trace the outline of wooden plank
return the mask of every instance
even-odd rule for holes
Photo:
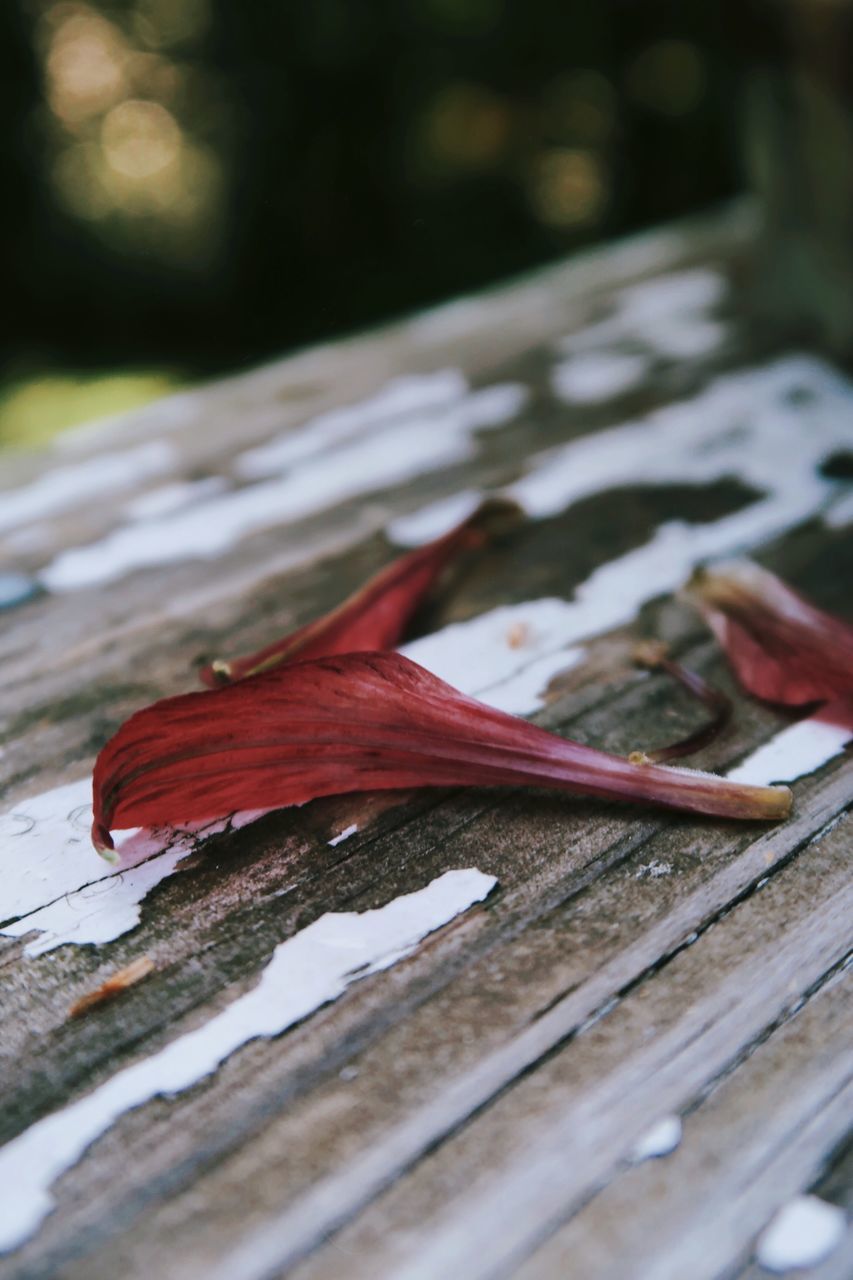
[[[686,1117],[682,1143],[672,1156],[623,1170],[515,1272],[519,1280],[540,1280],[574,1271],[603,1280],[619,1280],[629,1273],[651,1280],[673,1280],[684,1275],[713,1278],[750,1253],[756,1238],[779,1207],[809,1187],[853,1114],[853,1067],[848,1050],[853,991],[842,975],[831,980],[764,1041]]]
[[[249,1220],[261,1221],[290,1201],[287,1243],[300,1251],[353,1211],[576,1030],[624,988],[684,942],[693,931],[788,857],[807,835],[806,818],[750,846],[732,868],[726,842],[713,857],[714,838],[703,846],[706,860],[723,868],[674,911],[683,887],[636,878],[637,867],[656,854],[677,858],[677,841],[645,844],[623,871],[595,882],[589,902],[571,897],[549,926],[526,931],[505,951],[488,950],[441,998],[413,1008],[398,983],[376,994],[385,1015],[385,1038],[374,1051],[362,1052],[357,1033],[347,1038],[345,1005],[367,998],[367,985],[309,1024],[300,1047],[298,1033],[276,1052],[269,1046],[252,1046],[192,1103],[181,1100],[183,1134],[175,1135],[163,1104],[152,1104],[144,1121],[128,1117],[117,1127],[115,1153],[149,1135],[146,1157],[132,1170],[114,1168],[108,1182],[102,1173],[113,1158],[82,1162],[65,1181],[80,1189],[66,1208],[64,1224],[47,1222],[40,1247],[62,1257],[72,1240],[105,1233],[108,1241],[120,1224],[129,1251],[137,1242],[126,1217],[138,1211],[140,1189],[146,1185],[167,1203],[145,1224],[140,1269],[162,1263],[165,1249],[172,1268],[203,1265],[201,1239],[211,1265]],[[811,805],[818,821],[849,796],[850,781],[838,774],[833,791]],[[682,831],[684,862],[701,881],[707,868],[697,857],[697,833],[691,828]],[[191,1193],[182,1205],[176,1192],[209,1165],[203,1211]],[[315,1064],[306,1071],[311,1100],[285,1083],[308,1051]],[[653,928],[644,912],[631,924],[626,888],[658,917]],[[258,1203],[240,1198],[238,1187],[259,1184],[268,1188]],[[189,1146],[198,1161],[175,1171],[172,1164]],[[422,970],[439,958],[422,954],[407,964]],[[547,1001],[566,984],[571,992],[549,1010]],[[104,1268],[115,1262],[114,1245],[104,1244]],[[360,1071],[356,1080],[336,1076],[344,1066]],[[626,905],[622,928],[610,902]],[[88,1274],[97,1274],[97,1255],[85,1258]],[[401,1025],[389,1034],[387,1018],[391,1010]],[[508,975],[524,974],[517,996]],[[614,933],[627,950],[613,955]],[[424,1106],[412,1104],[426,1093],[434,1098]],[[586,983],[571,973],[588,971]],[[151,1149],[152,1123],[159,1137]],[[236,1155],[223,1159],[236,1141]],[[778,843],[784,830],[790,843]]]
[[[846,1280],[853,1272],[853,1163],[853,1126],[849,1113],[847,1119],[848,1130],[824,1166],[819,1177],[809,1186],[799,1188],[819,1197],[829,1204],[837,1206],[846,1213],[848,1225],[844,1237],[824,1261],[811,1268],[807,1273],[809,1280]],[[738,1280],[766,1280],[767,1272],[752,1260],[738,1275]],[[849,1035],[848,1044],[841,1050],[849,1055]]]
[[[658,1066],[671,1104],[702,1111],[704,1094],[771,1030],[774,1044],[791,995],[823,982],[845,938],[844,822],[815,842],[853,799],[851,769],[841,758],[796,785],[796,817],[772,832],[519,792],[416,795],[378,803],[346,797],[275,815],[207,842],[145,902],[140,926],[112,943],[24,957],[21,942],[0,941],[2,1141],[204,1022],[253,984],[275,946],[326,911],[377,906],[451,867],[476,866],[499,877],[500,891],[390,971],[367,979],[278,1041],[249,1043],[196,1089],[124,1115],[55,1187],[59,1207],[0,1275],[207,1277],[217,1265],[234,1275],[273,1274],[316,1249],[299,1273],[328,1274],[350,1246],[376,1269],[457,1265],[457,1234],[468,1211],[489,1237],[481,1257],[458,1253],[463,1270],[513,1265],[593,1192],[617,1174],[632,1134],[649,1119]],[[532,395],[530,412],[482,438],[472,459],[244,539],[221,557],[130,573],[106,587],[44,598],[12,614],[0,637],[0,699],[6,735],[0,771],[10,802],[85,773],[101,740],[139,702],[187,687],[194,658],[249,649],[332,605],[394,553],[382,530],[390,517],[467,486],[506,484],[546,448],[700,390],[716,369],[759,356],[762,335],[744,334],[742,346],[664,370],[621,402],[585,407],[558,404],[549,384],[555,335],[606,315],[621,285],[690,262],[737,273],[749,248],[741,215],[725,227],[648,239],[496,293],[194,394],[168,430],[153,409],[111,434],[68,445],[68,460],[141,443],[153,426],[177,444],[176,474],[230,474],[236,452],[282,428],[376,390],[393,374],[454,364],[473,379],[521,381]],[[507,602],[549,595],[567,599],[597,571],[644,542],[669,520],[702,525],[754,502],[754,491],[727,480],[613,488],[534,521],[474,563],[419,622],[425,632]],[[638,634],[663,635],[696,669],[733,690],[721,656],[683,605],[667,599],[648,602],[635,622],[589,640],[586,661],[553,682],[538,722],[621,752],[671,738],[697,721],[696,710],[663,679],[637,673],[629,659]],[[814,519],[762,549],[764,559],[830,607],[844,609],[853,540]],[[724,769],[777,731],[785,719],[736,695],[736,729],[697,763]],[[141,953],[152,955],[157,971],[120,1001],[70,1025],[69,1004]],[[48,547],[119,527],[121,504],[48,521]],[[540,1130],[564,1132],[570,1112],[585,1121],[571,1140],[584,1167],[556,1191],[547,1172],[554,1153]],[[517,1153],[532,1159],[533,1182],[516,1226],[494,1228],[495,1200],[521,1176]],[[642,1033],[663,1025],[685,1076],[673,1075]],[[789,1080],[797,1105],[809,1096],[806,1069]],[[327,842],[356,819],[359,834],[336,847]],[[617,1098],[621,1128],[605,1116],[604,1096]],[[840,1122],[835,1115],[816,1144],[825,1151]],[[812,1016],[815,995],[789,1025]]]
[[[509,1046],[504,1056],[516,1053],[520,1043],[537,1040],[537,1062],[556,1049],[533,1076],[523,1074],[531,1058],[514,1057],[513,1072],[493,1081],[492,1096],[516,1078],[520,1083],[464,1131],[457,1132],[464,1119],[475,1116],[486,1099],[471,1092],[442,1132],[456,1137],[387,1195],[387,1214],[380,1208],[340,1239],[340,1247],[357,1258],[368,1259],[375,1275],[445,1275],[458,1267],[465,1276],[493,1275],[527,1242],[539,1238],[551,1219],[588,1194],[656,1117],[687,1105],[793,1001],[836,962],[845,949],[837,934],[825,952],[817,942],[801,890],[804,878],[820,890],[811,903],[834,918],[840,904],[822,877],[823,869],[833,865],[832,886],[844,883],[831,835],[706,931],[659,972],[644,970],[650,981],[631,988],[623,1001],[572,1039],[581,1019],[564,1020],[548,1035],[548,1023],[565,1011],[556,1006]],[[233,1276],[270,1276],[309,1247],[308,1225],[320,1202],[319,1189],[291,1204],[278,1220],[224,1263]],[[344,1194],[354,1195],[380,1157],[375,1146],[324,1189],[325,1231],[330,1230]],[[778,952],[769,957],[762,944],[784,918],[787,932]],[[338,1255],[334,1250],[324,1266],[309,1266],[306,1275],[328,1275]],[[441,1135],[434,1130],[419,1152],[425,1154]],[[795,902],[807,914],[792,921]],[[497,1066],[495,1055],[478,1069]],[[591,1012],[609,1008],[597,1002]]]
[[[501,878],[508,919],[500,923],[497,938],[513,934],[649,841],[658,841],[642,856],[672,863],[683,842],[718,858],[749,843],[750,830],[690,823],[555,798],[537,801],[477,792],[438,803],[428,794],[392,807],[339,848],[325,842],[361,813],[352,800],[327,801],[296,814],[279,813],[240,833],[219,838],[196,863],[157,890],[161,909],[128,939],[110,947],[110,966],[119,967],[141,952],[151,955],[162,972],[126,1000],[126,1019],[116,1009],[107,1041],[93,1028],[70,1028],[65,1019],[70,1003],[98,983],[97,957],[80,947],[56,960],[56,954],[14,962],[21,944],[6,943],[8,958],[0,1000],[0,1014],[9,1030],[0,1051],[0,1076],[7,1101],[4,1126],[9,1137],[33,1116],[74,1089],[91,1085],[106,1064],[114,1064],[125,1042],[130,1049],[164,1027],[164,1009],[174,1018],[201,1004],[228,983],[253,973],[280,938],[323,911],[354,902],[373,905],[377,894],[399,891],[451,865],[481,865]],[[643,741],[643,726],[654,706],[669,707],[669,685],[631,677],[625,684],[591,692],[586,712],[565,721],[556,702],[544,718],[580,736],[624,751]],[[789,823],[775,856],[795,847],[803,832],[815,831],[842,802],[847,784],[843,776],[825,803],[813,797],[810,783],[802,784],[805,827]],[[767,717],[757,712],[743,717],[726,750],[730,761],[767,734]],[[743,889],[742,876],[763,873],[762,849],[719,890],[723,902]],[[690,657],[697,669],[722,668],[705,641]],[[36,1033],[26,1018],[34,983],[40,991],[40,1018]],[[699,884],[703,869],[687,854],[683,875]],[[688,934],[707,907],[699,901],[688,910]],[[647,895],[629,879],[619,887],[644,903]],[[600,911],[607,919],[619,897],[610,892]],[[670,896],[658,885],[653,899],[656,912]],[[651,923],[644,910],[637,922],[641,929]],[[658,943],[649,938],[652,958]]]

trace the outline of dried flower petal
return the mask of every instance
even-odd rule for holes
[[[486,501],[467,519],[447,534],[397,559],[374,576],[358,591],[329,613],[248,656],[231,661],[217,660],[199,672],[202,682],[213,688],[269,669],[282,663],[350,652],[361,652],[391,648],[399,641],[407,625],[424,598],[459,553],[484,544],[521,516],[520,508],[508,500],[495,498]]]
[[[697,605],[725,651],[742,685],[748,692],[769,701],[795,706],[816,702],[850,702],[853,698],[853,626],[815,607],[771,573],[748,561],[735,561],[698,573],[685,590],[689,599]]]
[[[100,753],[95,767],[93,840],[97,848],[111,847],[110,828],[191,821],[243,809],[295,805],[327,794],[431,786],[534,785],[660,805],[720,816],[768,819],[785,817],[790,808],[788,789],[738,785],[713,775],[655,765],[640,765],[557,736],[467,697],[397,653],[361,653],[292,663],[215,691],[188,694],[158,702],[131,717]]]

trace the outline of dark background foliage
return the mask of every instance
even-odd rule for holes
[[[8,387],[57,371],[163,370],[182,378],[228,369],[449,297],[563,255],[579,246],[706,206],[737,189],[732,71],[717,4],[621,0],[275,0],[11,0],[0,8],[0,119],[4,137],[2,227]]]

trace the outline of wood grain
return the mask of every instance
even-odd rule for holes
[[[113,942],[24,956],[22,941],[0,939],[0,1141],[6,1141],[209,1018],[253,985],[277,945],[326,912],[378,906],[453,867],[475,866],[498,877],[499,891],[386,972],[365,979],[279,1039],[249,1042],[195,1088],[124,1114],[56,1185],[57,1209],[20,1251],[0,1260],[2,1277],[228,1277],[490,1277],[759,1276],[751,1260],[757,1234],[785,1198],[812,1187],[847,1204],[851,1010],[843,963],[851,947],[851,765],[844,755],[795,783],[795,816],[779,828],[746,827],[529,792],[441,792],[328,799],[208,840],[143,902],[140,925]],[[558,338],[606,319],[622,286],[696,265],[738,280],[750,268],[751,213],[742,206],[725,215],[616,246],[476,298],[219,383],[2,469],[10,491],[53,469],[162,437],[174,445],[176,462],[166,478],[234,477],[236,454],[287,429],[296,435],[320,412],[370,396],[396,375],[460,366],[474,387],[520,381],[530,396],[519,418],[482,434],[466,461],[242,538],[220,557],[141,569],[100,587],[42,596],[3,615],[0,631],[0,783],[4,807],[86,774],[103,739],[139,704],[193,686],[197,665],[219,653],[247,652],[330,607],[393,556],[387,521],[461,489],[505,485],[546,449],[695,394],[723,368],[749,368],[775,351],[730,297],[724,315],[737,339],[694,359],[653,363],[647,379],[624,397],[584,407],[561,403],[550,384]],[[716,647],[686,607],[669,598],[649,602],[632,624],[590,639],[584,662],[554,679],[536,722],[620,753],[678,738],[703,714],[663,676],[637,671],[630,659],[637,638],[655,636],[735,699],[735,726],[695,764],[724,771],[789,721],[739,694]],[[503,604],[550,596],[568,600],[595,570],[643,543],[666,521],[709,522],[752,502],[755,493],[735,476],[708,485],[652,484],[602,491],[550,518],[529,522],[467,567],[415,626],[421,634]],[[758,549],[761,560],[832,609],[849,612],[853,538],[814,518]],[[58,551],[119,529],[132,488],[42,521],[40,551],[0,540],[0,551],[29,572]],[[155,971],[119,999],[69,1023],[68,1006],[142,954]],[[684,1140],[671,1157],[632,1167],[629,1150],[653,1121],[674,1110],[684,1117]],[[814,1275],[841,1278],[849,1240]],[[328,840],[354,822],[359,832],[335,847]]]

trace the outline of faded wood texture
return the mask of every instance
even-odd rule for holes
[[[256,984],[275,947],[326,912],[375,908],[453,868],[475,867],[498,878],[498,889],[383,972],[364,978],[279,1037],[250,1040],[195,1086],[121,1114],[51,1188],[56,1207],[20,1248],[0,1259],[0,1276],[308,1278],[355,1277],[760,1277],[755,1241],[779,1207],[807,1189],[850,1211],[853,1017],[845,967],[853,936],[853,770],[843,751],[794,781],[795,815],[779,827],[742,826],[536,793],[463,791],[330,799],[204,838],[138,905],[139,922],[111,940],[30,953],[37,929],[0,939],[0,1141],[8,1142],[212,1017]],[[32,598],[0,613],[0,781],[9,850],[41,793],[85,779],[100,744],[136,706],[191,687],[201,663],[253,649],[332,606],[393,555],[410,517],[462,492],[515,491],[531,517],[501,543],[468,564],[417,619],[417,636],[512,605],[523,677],[526,607],[535,633],[541,598],[578,604],[551,650],[531,653],[520,706],[544,725],[618,752],[660,744],[695,726],[702,714],[665,679],[632,666],[635,642],[654,635],[735,697],[735,726],[694,763],[725,772],[792,722],[738,694],[716,645],[673,592],[695,561],[747,549],[827,607],[849,615],[853,559],[849,478],[853,468],[853,388],[816,356],[775,348],[739,301],[754,256],[751,212],[738,207],[714,219],[649,234],[473,299],[174,398],[121,421],[72,434],[43,457],[0,459],[0,558],[37,584]],[[456,370],[449,408],[378,401],[346,419],[321,416],[381,396],[391,380]],[[70,1022],[70,1005],[141,955],[155,971],[118,999]],[[637,1164],[630,1153],[652,1124],[679,1115],[684,1135],[671,1155]],[[509,642],[504,621],[493,636],[451,645],[484,673]],[[850,1233],[813,1276],[849,1275]],[[773,457],[774,417],[788,434]],[[634,422],[641,436],[604,434]],[[502,386],[491,407],[475,393]]]

